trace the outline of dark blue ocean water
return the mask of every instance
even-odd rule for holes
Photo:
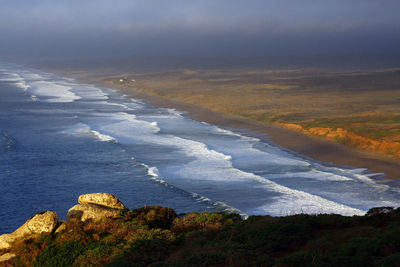
[[[398,189],[374,183],[364,169],[347,169],[327,166],[281,149],[275,145],[202,122],[195,121],[178,111],[151,106],[140,100],[131,99],[111,90],[78,83],[73,80],[15,65],[2,63],[0,70],[0,234],[12,231],[37,212],[45,210],[56,211],[63,219],[70,207],[76,204],[79,194],[98,192],[112,192],[131,209],[147,205],[162,205],[170,207],[179,212],[214,210],[235,211],[244,214],[261,214],[282,215],[298,213],[338,213],[346,215],[363,214],[373,206],[400,206],[400,193]]]

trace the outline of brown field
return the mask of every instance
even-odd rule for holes
[[[384,154],[396,158],[400,158],[400,69],[338,71],[315,69],[301,69],[299,70],[276,70],[264,71],[260,70],[240,71],[181,70],[152,73],[135,73],[113,75],[106,78],[109,83],[148,94],[176,101],[198,105],[217,112],[253,119],[265,123],[278,125],[310,135],[326,138],[361,149]]]

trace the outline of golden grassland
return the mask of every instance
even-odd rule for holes
[[[106,80],[111,83],[152,95],[205,107],[216,112],[248,118],[270,124],[275,124],[310,135],[331,139],[341,143],[369,151],[382,153],[393,157],[400,158],[400,69],[364,70],[333,70],[311,69],[298,69],[295,70],[181,70],[147,73],[135,73],[112,75],[107,76]]]

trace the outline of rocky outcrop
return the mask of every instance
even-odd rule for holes
[[[82,221],[85,221],[90,219],[94,221],[100,221],[105,218],[114,217],[118,217],[119,215],[119,209],[115,209],[95,204],[80,204],[73,207],[69,210],[67,215],[68,219],[76,218]]]
[[[58,223],[58,215],[54,212],[48,211],[37,214],[31,218],[15,231],[10,234],[5,234],[0,236],[0,250],[9,249],[14,241],[20,240],[35,234],[48,233],[52,232]]]
[[[82,221],[90,220],[95,221],[101,221],[102,219],[111,217],[114,218],[119,216],[121,210],[126,210],[126,208],[123,204],[118,198],[111,194],[105,193],[95,193],[89,194],[82,195],[77,199],[80,204],[73,207],[69,210],[67,215],[68,219],[76,218]]]
[[[17,256],[15,255],[17,254],[11,253],[7,253],[0,256],[0,263],[5,262]]]
[[[105,206],[110,208],[119,209],[126,209],[126,208],[120,200],[112,194],[106,193],[93,193],[89,194],[86,194],[79,196],[78,201],[81,204],[95,204]]]
[[[13,233],[1,235],[0,238],[0,263],[4,263],[16,257],[16,255],[13,250],[13,244],[18,241],[23,241],[43,233],[60,233],[66,229],[66,222],[59,223],[58,216],[55,212],[45,211],[35,215],[27,221]],[[119,214],[127,208],[122,203],[118,198],[111,194],[103,193],[95,193],[82,195],[77,199],[80,204],[73,207],[69,210],[67,215],[68,219],[75,218],[82,221],[91,220],[96,222],[106,218],[113,217],[111,218],[119,217]]]

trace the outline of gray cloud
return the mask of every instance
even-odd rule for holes
[[[0,55],[35,55],[39,56],[52,55],[80,56],[102,54],[107,56],[146,54],[150,55],[169,54],[185,54],[200,55],[204,54],[239,55],[270,55],[338,53],[398,53],[397,48],[400,44],[400,17],[397,13],[400,8],[400,2],[392,0],[269,0],[204,0],[200,1],[176,0],[57,0],[22,0],[18,1],[0,0],[0,34],[2,38],[0,45]]]

